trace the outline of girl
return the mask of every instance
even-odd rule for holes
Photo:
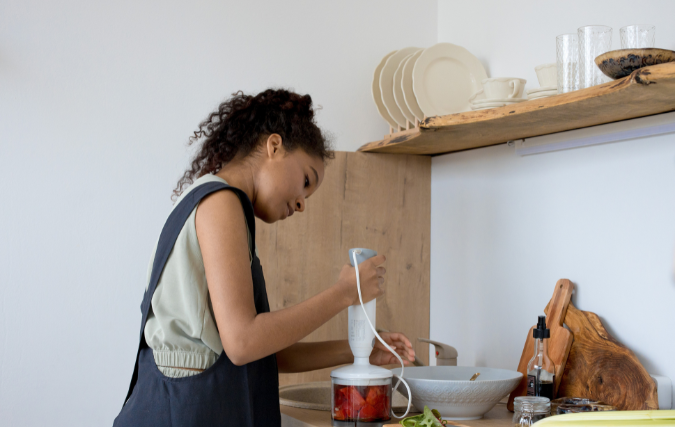
[[[141,306],[142,318],[139,349],[129,392],[114,426],[280,426],[278,372],[297,372],[314,370],[353,362],[347,340],[312,343],[297,342],[349,306],[358,303],[354,268],[344,265],[336,283],[308,300],[287,309],[270,312],[263,275],[255,245],[255,216],[270,224],[304,211],[306,201],[321,185],[324,175],[324,163],[333,156],[324,136],[315,123],[311,96],[271,89],[254,96],[236,93],[203,121],[190,142],[204,141],[174,192],[178,199],[162,231],[149,266],[146,292]],[[383,294],[385,256],[379,255],[359,265],[363,300],[367,302]],[[383,337],[405,360],[415,360],[411,342],[401,333],[384,333]],[[372,364],[394,364],[397,359],[378,342],[371,356]]]

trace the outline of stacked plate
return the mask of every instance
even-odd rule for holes
[[[551,86],[547,87],[543,87],[531,89],[527,90],[527,95],[529,100],[544,98],[558,94],[557,90],[557,86]]]
[[[422,121],[425,117],[452,114],[471,110],[470,96],[482,89],[481,81],[487,77],[484,67],[476,57],[462,47],[448,43],[440,43],[426,49],[410,47],[391,52],[382,59],[374,71],[372,86],[372,94],[379,113],[392,128],[406,128],[409,123],[414,123],[416,119]]]

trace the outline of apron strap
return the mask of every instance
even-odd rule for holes
[[[141,306],[142,318],[139,343],[134,370],[125,403],[130,398],[138,378],[139,357],[141,350],[147,346],[144,335],[144,330],[150,310],[152,298],[167,260],[184,225],[194,209],[203,198],[217,191],[228,189],[235,192],[240,199],[251,235],[252,244],[255,252],[255,218],[252,204],[246,194],[241,190],[220,182],[210,182],[200,185],[192,190],[178,203],[169,216],[163,228],[158,242],[149,283],[144,295]]]

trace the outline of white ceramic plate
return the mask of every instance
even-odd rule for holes
[[[397,124],[394,120],[389,114],[385,106],[382,101],[382,98],[380,88],[380,74],[387,60],[390,57],[398,51],[393,51],[386,55],[380,62],[376,68],[373,75],[373,79],[371,89],[372,96],[377,108],[379,113],[384,120],[392,127],[396,128]]]
[[[402,85],[402,74],[403,68],[409,58],[411,58],[413,53],[402,60],[394,74],[393,81],[393,88],[395,101],[397,105],[401,111],[408,121],[414,124],[415,120],[415,116],[408,107],[405,101]]]
[[[439,43],[424,50],[416,61],[413,71],[413,89],[420,107],[426,117],[451,114],[470,110],[469,98],[475,93],[482,89],[481,81],[487,77],[484,67],[476,57],[463,47],[448,43]]]
[[[415,117],[421,122],[424,118],[424,114],[417,101],[413,88],[413,69],[416,62],[420,55],[422,54],[423,50],[420,50],[404,61],[402,76],[402,89],[406,104]]]
[[[394,75],[398,67],[405,57],[416,52],[421,48],[413,47],[407,47],[396,52],[387,59],[381,71],[379,82],[382,99],[382,101],[388,112],[395,122],[402,127],[406,127],[406,118],[396,103],[394,96]]]
[[[542,92],[546,92],[555,90],[557,93],[557,87],[555,86],[551,86],[547,87],[542,87],[529,89],[525,92],[528,94],[532,94]]]
[[[503,99],[478,99],[471,102],[471,104],[476,106],[484,104],[493,103],[515,103],[522,102],[528,100],[525,98],[505,98]]]

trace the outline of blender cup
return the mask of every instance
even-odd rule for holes
[[[331,409],[332,425],[336,427],[351,426],[380,427],[391,419],[392,378],[364,379],[351,379],[331,377],[332,386],[331,395]]]

